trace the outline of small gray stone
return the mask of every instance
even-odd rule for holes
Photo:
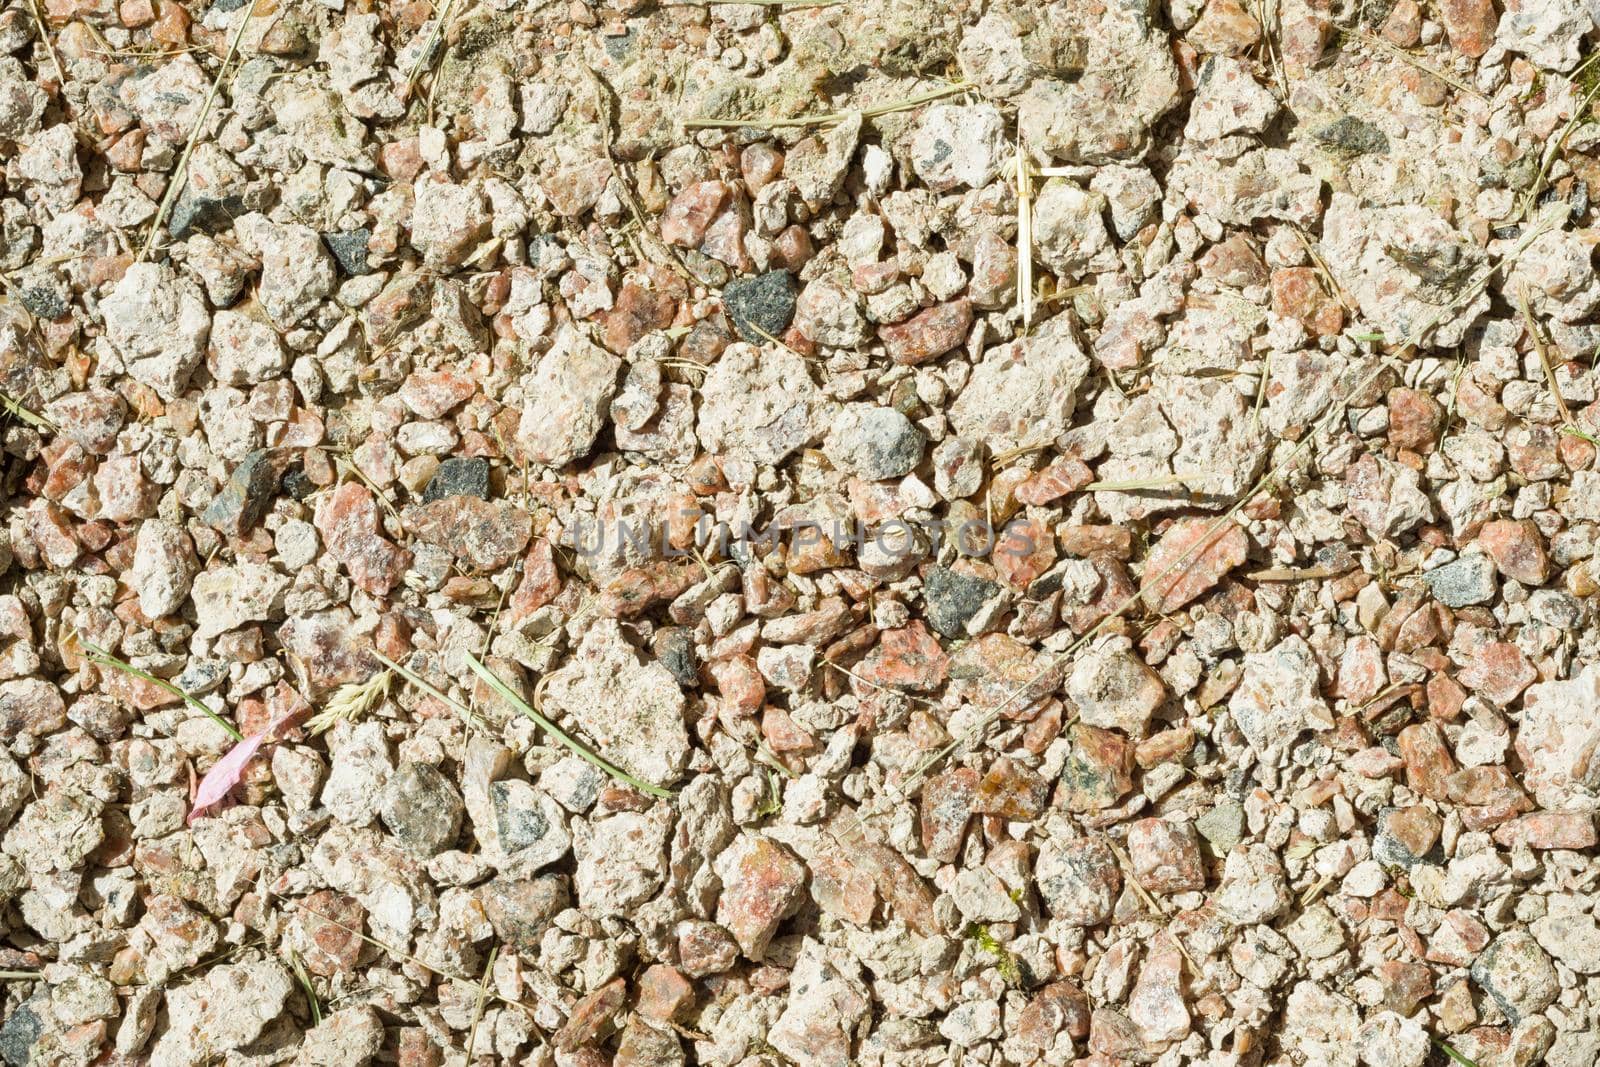
[[[401,764],[390,778],[384,793],[380,815],[385,825],[407,851],[419,856],[433,856],[449,847],[458,837],[464,805],[460,796],[443,774],[431,765],[413,762]]]
[[[187,185],[174,203],[168,222],[168,230],[174,239],[181,240],[195,233],[214,234],[230,229],[234,220],[248,211],[243,199],[235,194],[217,198],[198,193],[191,183]]]
[[[1499,935],[1473,962],[1469,972],[1472,980],[1481,987],[1514,1025],[1550,1006],[1560,992],[1560,984],[1555,967],[1533,936],[1524,931],[1516,930]]]
[[[723,304],[737,331],[745,340],[758,345],[768,340],[763,333],[776,337],[781,335],[793,319],[796,304],[797,290],[792,275],[785,270],[773,270],[752,278],[739,278],[728,283],[723,290]]]
[[[1199,833],[1210,843],[1213,853],[1220,856],[1225,855],[1242,839],[1245,826],[1245,813],[1242,805],[1230,798],[1220,802],[1196,819],[1195,826]]]
[[[501,848],[522,869],[531,871],[557,861],[569,851],[571,842],[562,810],[556,802],[522,779],[511,779],[492,783],[490,793],[495,813],[496,830]]]
[[[42,1034],[43,1026],[30,1001],[20,1005],[8,1016],[0,1030],[0,1059],[9,1067],[27,1067],[31,1060],[34,1047]]]
[[[234,537],[255,526],[270,507],[277,488],[279,474],[270,450],[260,450],[249,453],[242,459],[225,484],[201,516],[202,522]]]
[[[1370,154],[1387,154],[1390,142],[1381,129],[1352,116],[1346,115],[1314,131],[1313,136],[1316,140],[1338,151],[1352,156]]]
[[[326,233],[322,235],[323,241],[344,273],[351,276],[365,275],[369,273],[368,245],[371,235],[369,227],[352,231],[339,233]]]
[[[65,299],[53,288],[42,285],[18,286],[18,299],[30,313],[43,320],[55,320],[66,313],[68,306]]]
[[[953,639],[966,636],[966,625],[991,599],[1003,591],[999,583],[939,566],[930,569],[924,579],[923,591],[928,621],[940,635]]]
[[[684,688],[692,689],[699,684],[692,632],[685,627],[666,627],[657,631],[652,642],[652,648],[657,659]]]
[[[926,443],[925,435],[902,413],[892,408],[861,403],[848,405],[834,422],[824,442],[823,451],[837,468],[869,480],[883,480],[901,477],[911,472],[920,460]]]
[[[487,500],[489,496],[489,466],[487,460],[480,457],[448,458],[442,462],[424,490],[422,499],[425,504],[453,496],[472,496]]]
[[[1486,554],[1471,554],[1427,572],[1422,577],[1435,598],[1446,606],[1455,608],[1488,603],[1493,599],[1496,591],[1495,570],[1493,562]]]

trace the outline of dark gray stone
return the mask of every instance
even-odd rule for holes
[[[501,846],[508,852],[514,852],[534,846],[545,840],[551,832],[551,821],[539,804],[523,804],[522,800],[537,797],[530,789],[516,789],[512,783],[502,781],[491,784],[491,797],[495,808],[497,829]]]
[[[696,659],[691,631],[683,627],[666,627],[657,631],[652,642],[654,652],[658,660],[684,688],[695,688],[698,684]]]
[[[28,311],[39,319],[48,320],[55,320],[66,314],[68,307],[65,299],[52,287],[42,285],[18,286],[18,299]]]
[[[464,804],[454,786],[432,765],[405,761],[391,777],[385,788],[380,814],[385,825],[407,851],[420,856],[433,856],[451,846],[459,834]]]
[[[465,458],[451,458],[443,461],[425,488],[422,497],[423,503],[429,503],[452,496],[473,496],[487,500],[489,496],[489,466],[487,460],[479,457]]]
[[[363,228],[354,231],[322,234],[323,240],[345,274],[353,276],[364,275],[370,272],[368,249],[371,232],[370,228]]]
[[[1452,608],[1489,603],[1494,598],[1496,590],[1495,568],[1491,558],[1482,554],[1470,554],[1427,572],[1422,576],[1436,600]]]
[[[1390,149],[1388,139],[1381,129],[1354,117],[1346,115],[1314,131],[1313,136],[1322,143],[1338,151],[1349,155],[1384,154]]]
[[[948,638],[966,637],[966,625],[987,602],[1002,591],[998,583],[940,566],[931,568],[924,579],[923,592],[928,620],[937,632]]]
[[[788,327],[794,315],[797,293],[795,282],[788,271],[773,270],[752,278],[741,278],[728,282],[723,291],[723,304],[739,335],[750,343],[759,344],[767,340],[760,331],[777,337]]]
[[[235,219],[249,211],[242,198],[236,195],[214,198],[198,194],[191,186],[186,186],[173,204],[168,220],[168,230],[173,239],[182,239],[194,233],[214,234],[231,228]]]
[[[29,1002],[20,1005],[8,1016],[0,1030],[0,1059],[9,1067],[27,1067],[43,1029],[41,1021]]]
[[[278,486],[279,470],[273,462],[271,450],[258,450],[247,455],[237,466],[227,482],[201,516],[202,521],[220,531],[236,536],[258,524],[271,505]]]

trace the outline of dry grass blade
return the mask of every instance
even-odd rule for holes
[[[189,705],[207,716],[223,729],[237,742],[242,742],[246,739],[233,725],[224,719],[215,711],[185,691],[169,682],[139,669],[124,661],[117,658],[98,646],[86,641],[80,641],[85,657],[91,662],[99,666],[108,667],[155,685],[165,691],[184,700]]]
[[[471,723],[481,729],[486,729],[484,724],[474,711],[441,691],[412,671],[374,649],[369,653],[410,684],[455,710]]]
[[[691,118],[683,120],[683,127],[689,129],[788,128],[833,124],[845,121],[854,111],[825,113],[787,118],[769,118],[755,117],[746,119]],[[913,108],[926,103],[963,92],[970,88],[970,83],[961,81],[885,104],[860,110],[859,114],[866,119]]]
[[[663,4],[662,7],[706,7],[739,5],[764,6],[787,8],[824,8],[841,5],[845,0],[695,0],[695,2],[679,2]]]
[[[1429,64],[1386,40],[1366,31],[1345,31],[1350,35],[1391,55],[1395,58],[1429,75],[1459,91],[1478,98],[1487,102],[1488,97],[1483,93],[1449,72]]]
[[[1189,479],[1197,476],[1173,474],[1164,476],[1154,476],[1149,478],[1118,481],[1093,481],[1083,486],[1083,491],[1127,492],[1156,490],[1181,486]]]
[[[433,29],[423,50],[417,58],[407,76],[406,91],[407,97],[414,90],[416,83],[426,67],[430,65],[439,43],[447,29],[452,18],[455,0],[446,0],[444,7],[440,11],[438,21]]]
[[[38,0],[29,0],[30,8],[40,36],[50,56],[63,90],[65,89],[68,79],[62,62],[48,31],[48,26],[40,9]]]
[[[1542,193],[1551,168],[1573,132],[1581,122],[1600,90],[1600,81],[1588,90],[1559,134],[1552,140],[1542,156],[1540,169],[1524,197],[1518,218],[1526,218]],[[1570,76],[1574,85],[1579,84],[1579,80],[1600,57],[1600,51],[1589,56]]]
[[[339,688],[320,713],[307,722],[307,729],[313,734],[323,733],[339,721],[350,721],[360,717],[387,697],[393,675],[392,670],[385,670],[360,683],[347,683]]]
[[[516,710],[539,726],[559,743],[587,762],[611,776],[642,792],[660,798],[669,799],[674,795],[671,791],[649,784],[606,760],[580,743],[526,702],[475,657],[470,654],[464,654],[468,664],[477,675]]]
[[[487,999],[488,989],[494,965],[498,956],[499,946],[494,944],[490,950],[479,987],[465,1048],[465,1052],[469,1062],[472,1060],[477,1030],[482,1018]]]
[[[242,17],[215,77],[202,103],[201,109],[171,176],[168,185],[136,261],[143,262],[149,255],[179,192],[185,184],[188,164],[207,121],[223,80],[255,11],[255,1],[251,0]]]
[[[1021,327],[1025,332],[1031,320],[1034,287],[1033,274],[1032,225],[1032,179],[1028,160],[1022,144],[1019,139],[1016,153],[1017,239],[1018,252],[1017,271],[1017,302],[1021,320]]]
[[[1519,292],[1520,308],[1531,343],[1539,359],[1543,372],[1564,425],[1569,426],[1575,425],[1572,414],[1562,394],[1542,336],[1534,319],[1530,308],[1526,285]]]
[[[42,980],[43,976],[40,972],[19,970],[0,970],[0,980],[7,981],[33,981]]]

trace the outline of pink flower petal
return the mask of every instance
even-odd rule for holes
[[[282,727],[299,709],[295,708],[278,717],[263,730],[238,743],[209,769],[198,785],[192,809],[186,821],[191,825],[210,808],[221,802],[238,783],[250,761],[268,738]]]

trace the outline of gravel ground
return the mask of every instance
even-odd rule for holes
[[[1597,4],[1591,0],[1165,0],[713,4],[617,1],[9,0],[0,9],[0,463],[0,1063],[53,1065],[1016,1065],[1268,1067],[1593,1067],[1599,1063],[1600,478]]]

